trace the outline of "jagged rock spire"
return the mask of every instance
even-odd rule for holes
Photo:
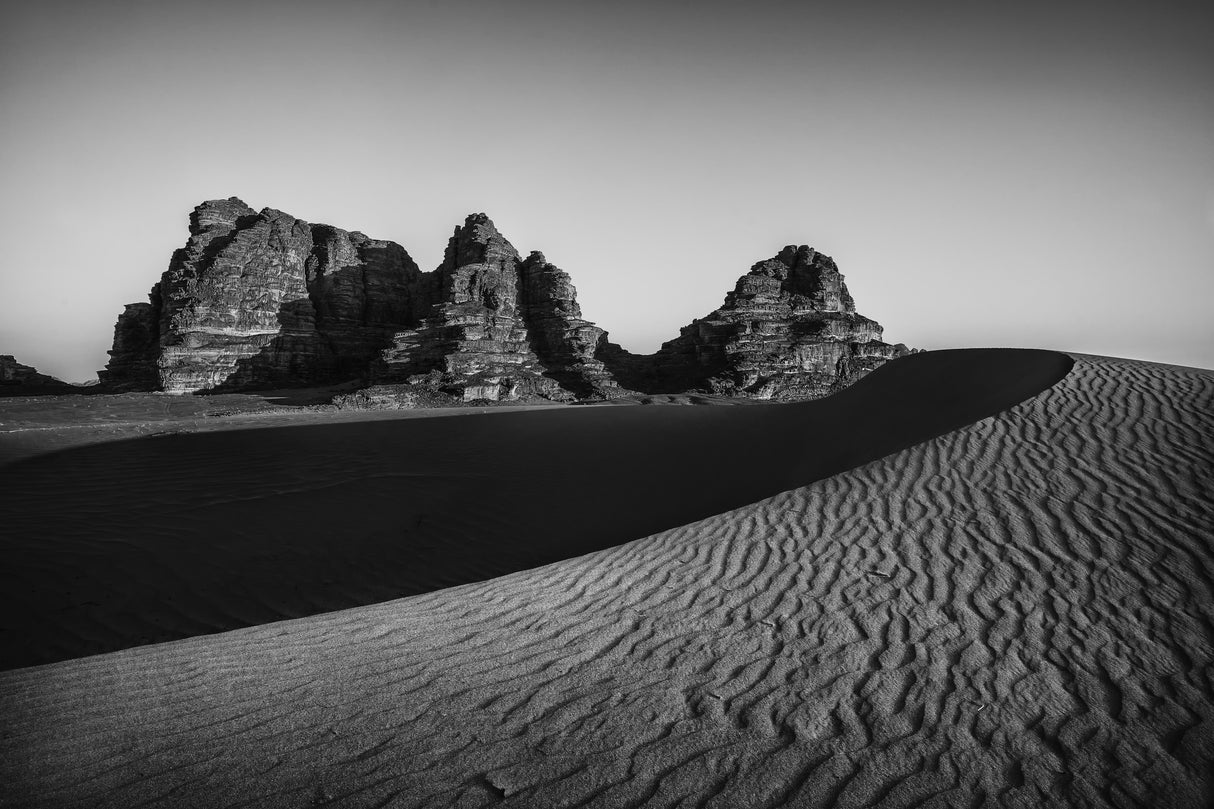
[[[592,357],[603,331],[581,319],[569,277],[536,252],[525,261],[484,213],[470,214],[449,241],[439,273],[441,280],[441,299],[417,328],[398,334],[373,371],[375,382],[420,384],[466,400],[532,398],[567,400],[580,397],[609,395],[618,389],[601,363]]]

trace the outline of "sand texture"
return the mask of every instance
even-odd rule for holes
[[[0,798],[5,806],[776,807],[1209,806],[1214,795],[1214,373],[1081,356],[1072,371],[1050,389],[1002,412],[824,479],[632,542],[497,578],[380,604],[0,674]],[[811,444],[780,434],[762,447],[763,458],[796,467],[812,455]],[[602,412],[716,413],[741,417],[755,408],[601,408]],[[962,374],[951,389],[955,400],[972,401],[983,385]],[[628,498],[604,500],[604,511],[630,509]]]

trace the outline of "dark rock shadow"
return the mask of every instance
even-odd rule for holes
[[[22,667],[368,604],[507,574],[627,542],[811,483],[992,415],[1050,386],[1068,373],[1073,361],[1052,351],[990,350],[927,352],[892,361],[833,397],[816,401],[731,408],[594,407],[411,419],[379,420],[171,435],[83,447],[19,461],[0,469],[0,668]]]
[[[386,286],[392,283],[389,273],[369,273],[367,269],[398,266],[403,249],[361,245],[359,251],[360,263],[322,274],[308,272],[309,297],[284,303],[276,314],[280,332],[253,356],[240,359],[224,383],[199,393],[205,395],[333,384],[367,378],[370,367],[382,350],[391,346],[394,333],[411,327],[417,322],[418,295],[404,289],[417,284],[400,275],[396,289],[379,296],[374,289],[368,297],[368,275],[377,275]],[[318,247],[316,255],[324,256],[324,250]]]
[[[654,354],[644,355],[632,354],[618,345],[604,342],[599,345],[595,355],[623,388],[647,395],[675,394],[695,391],[708,392],[708,380],[715,374],[724,369],[723,364],[713,365],[703,365],[671,348],[673,340]]]
[[[593,398],[595,394],[594,386],[586,376],[574,370],[561,370],[569,367],[573,360],[571,352],[552,345],[547,335],[531,323],[527,322],[527,334],[528,344],[532,352],[540,361],[541,375],[553,381],[563,390],[571,394],[579,400]]]
[[[602,362],[609,373],[622,388],[639,393],[650,394],[665,392],[656,389],[661,386],[657,373],[657,354],[647,355],[632,354],[616,344],[607,342],[604,338],[599,344],[593,357]]]
[[[0,383],[0,398],[60,396],[88,396],[111,393],[99,385],[75,385],[68,383],[32,385]]]
[[[796,339],[806,339],[823,338],[828,329],[828,322],[824,319],[807,319],[792,320],[789,331],[791,336]]]
[[[222,384],[198,393],[217,394],[283,387],[314,385],[336,380],[335,367],[330,346],[316,330],[311,327],[315,319],[315,311],[311,299],[303,298],[282,304],[276,316],[280,332],[255,354],[237,361],[233,370]]]

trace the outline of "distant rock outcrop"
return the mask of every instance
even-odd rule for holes
[[[888,360],[908,352],[906,346],[882,343],[882,326],[858,313],[834,260],[806,246],[787,246],[773,258],[755,264],[738,282],[719,309],[683,328],[679,337],[664,344],[654,356],[632,356],[612,345],[600,352],[614,368],[622,385],[647,393],[674,393],[695,390],[721,395],[780,400],[818,398],[845,386]]]
[[[423,274],[401,246],[326,225],[311,224],[270,208],[256,212],[237,198],[204,202],[191,215],[189,242],[176,253],[146,303],[129,304],[116,324],[111,361],[99,375],[108,389],[156,389],[174,392],[260,388],[362,379],[373,385],[373,393],[349,398],[370,406],[486,400],[579,400],[612,398],[633,391],[648,394],[699,392],[759,399],[802,399],[827,395],[907,349],[883,343],[881,326],[858,313],[833,260],[808,248],[791,246],[743,275],[720,309],[682,329],[681,335],[650,356],[633,355],[608,341],[605,331],[582,318],[570,276],[534,251],[524,260],[484,214],[471,214],[450,239],[441,266]]]
[[[78,392],[77,387],[53,377],[38,372],[35,368],[16,362],[14,355],[0,355],[0,396],[14,396],[71,393]]]

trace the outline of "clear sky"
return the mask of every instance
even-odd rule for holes
[[[1214,368],[1214,4],[1156,2],[507,2],[40,2],[6,7],[0,22],[0,351],[63,379],[83,381],[104,365],[115,319],[126,302],[141,301],[187,236],[187,214],[203,199],[229,196],[403,244],[424,270],[436,267],[451,231],[470,212],[485,211],[521,252],[537,249],[572,275],[585,314],[632,351],[652,351],[692,319],[709,313],[748,267],[790,243],[809,244],[837,260],[862,313],[884,324],[887,340],[921,347],[1020,346],[1059,348]]]

